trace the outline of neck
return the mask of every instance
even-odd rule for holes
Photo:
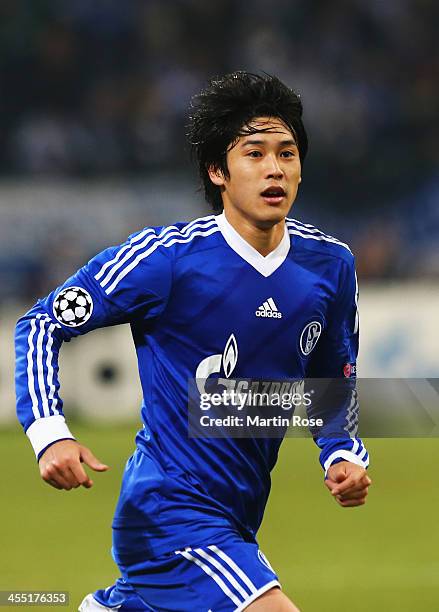
[[[276,223],[264,223],[258,224],[254,221],[242,216],[233,209],[225,209],[224,213],[227,220],[240,236],[264,257],[273,251],[280,243],[284,235],[285,227],[285,220],[283,219]]]

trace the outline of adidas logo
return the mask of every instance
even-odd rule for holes
[[[278,311],[277,307],[273,299],[274,298],[269,297],[255,312],[256,317],[269,318],[282,318],[282,313]]]

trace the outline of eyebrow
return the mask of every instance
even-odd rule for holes
[[[241,147],[245,147],[251,145],[261,145],[266,144],[266,141],[262,140],[255,139],[251,139],[241,143]],[[288,139],[286,140],[282,140],[279,144],[282,146],[290,146],[292,145],[297,147],[297,143],[292,139]]]

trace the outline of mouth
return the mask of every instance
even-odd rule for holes
[[[260,194],[266,202],[272,205],[279,204],[282,202],[286,195],[286,194],[283,188],[279,186],[272,186],[267,188]]]

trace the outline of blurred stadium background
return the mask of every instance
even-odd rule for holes
[[[123,464],[132,449],[139,401],[135,360],[126,327],[96,332],[64,348],[61,376],[67,413],[74,422],[72,429],[114,470],[97,478],[94,490],[63,494],[41,484],[29,445],[14,422],[12,333],[17,317],[98,251],[146,225],[183,220],[209,212],[201,197],[185,142],[185,123],[189,100],[211,76],[238,69],[272,72],[302,94],[311,146],[293,215],[349,242],[357,258],[361,295],[361,352],[359,373],[367,377],[439,377],[439,267],[438,76],[437,31],[439,4],[433,0],[335,0],[219,1],[99,0],[2,0],[0,7],[0,329],[0,457],[4,471],[1,531],[0,589],[62,589],[71,591],[73,609],[82,594],[111,582],[116,574],[109,555],[111,518]],[[424,440],[369,440],[375,483],[368,506],[352,512],[337,508],[322,487],[316,452],[309,440],[287,440],[274,479],[274,489],[260,541],[288,591],[303,611],[439,610],[438,439]]]

